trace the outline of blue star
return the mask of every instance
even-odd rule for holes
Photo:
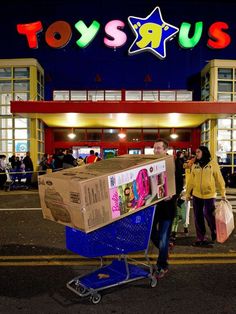
[[[166,41],[171,40],[174,36],[179,30],[179,28],[165,22],[162,18],[161,12],[158,6],[145,18],[141,18],[132,16],[128,17],[128,21],[136,37],[129,49],[128,52],[130,55],[139,53],[145,51],[149,51],[161,59],[164,59],[166,56]]]

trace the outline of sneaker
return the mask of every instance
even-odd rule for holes
[[[170,240],[169,242],[169,246],[168,247],[170,251],[174,249],[175,244],[176,243]]]
[[[160,268],[158,269],[157,269],[155,273],[156,279],[160,279],[164,277],[167,273],[168,272],[168,268],[163,269],[165,268]]]
[[[189,233],[188,227],[184,227],[184,233],[187,234]]]
[[[216,234],[217,233],[213,232],[211,234],[212,241],[214,242],[216,239]]]
[[[169,243],[171,247],[171,243],[173,247],[174,243],[175,245],[176,239],[176,232],[172,232],[170,236]]]
[[[206,240],[200,241],[199,240],[197,241],[193,243],[192,242],[192,246],[197,247],[213,247],[212,245],[213,243]]]

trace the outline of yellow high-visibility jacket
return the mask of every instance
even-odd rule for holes
[[[199,164],[193,164],[191,171],[191,174],[186,187],[186,197],[190,197],[192,195],[197,197],[203,199],[215,198],[217,193],[216,192],[217,187],[222,197],[225,197],[225,183],[218,164],[212,159],[206,166],[202,168]]]

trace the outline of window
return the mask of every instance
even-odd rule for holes
[[[159,129],[159,137],[167,140],[170,140],[170,129]]]
[[[121,91],[106,90],[105,93],[105,100],[108,101],[120,101],[121,99]]]
[[[83,91],[71,91],[71,100],[82,101],[86,101],[87,99],[87,91],[85,90]]]
[[[12,89],[12,85],[10,79],[9,81],[7,80],[3,81],[0,81],[0,92],[5,92],[10,93]]]
[[[87,129],[87,140],[90,141],[99,141],[101,140],[102,130],[100,129]]]
[[[0,140],[0,149],[1,153],[13,152],[13,149],[12,140]]]
[[[69,130],[67,129],[58,129],[54,130],[54,140],[57,141],[68,141],[68,137],[67,135],[69,134]]]
[[[231,141],[223,141],[219,140],[218,143],[218,152],[230,152],[232,150],[231,147]]]
[[[218,91],[221,92],[233,92],[233,83],[231,82],[218,81]]]
[[[26,129],[15,129],[15,139],[27,139],[28,137],[28,130]]]
[[[91,101],[103,101],[104,99],[104,91],[88,91],[88,100]]]
[[[29,80],[21,81],[23,80],[17,80],[15,81],[14,82],[14,91],[16,92],[25,91],[29,91],[30,87],[29,89]]]
[[[177,101],[192,101],[192,92],[190,91],[177,91]]]
[[[229,154],[228,152],[228,154],[224,152],[218,152],[217,154],[218,158],[218,162],[221,166],[222,164],[225,165],[231,165],[232,163],[232,154]]]
[[[149,147],[145,147],[144,150],[144,154],[147,155],[153,155],[154,153],[154,152],[153,148]]]
[[[228,68],[218,68],[218,79],[232,79],[233,77],[233,70]]]
[[[6,94],[4,93],[0,95],[1,99],[0,97],[1,101],[1,104],[4,105],[10,105],[10,101],[12,100],[12,94],[10,94],[6,93]]]
[[[176,133],[178,134],[178,141],[191,141],[191,129],[176,129]]]
[[[85,129],[74,129],[74,134],[75,132],[76,136],[75,140],[78,141],[85,141],[86,139],[86,133]]]
[[[29,100],[29,93],[14,93],[14,100],[21,101],[25,101]]]
[[[219,119],[217,120],[218,128],[223,129],[227,129],[232,127],[232,119]]]
[[[160,101],[175,101],[175,91],[160,91]]]
[[[126,140],[129,142],[136,142],[141,141],[141,130],[139,129],[127,129],[126,134]]]
[[[232,95],[230,94],[223,93],[225,94],[218,93],[217,100],[219,101],[228,102],[232,101]]]
[[[53,94],[53,100],[69,100],[69,91],[54,91]]]
[[[5,139],[12,139],[12,129],[0,129],[0,138]]]
[[[8,78],[12,76],[11,73],[11,68],[10,67],[8,68],[0,68],[0,78]]]
[[[143,137],[144,141],[155,141],[157,139],[158,135],[158,129],[143,129]]]
[[[0,121],[0,128],[12,128],[12,119],[5,118],[1,118]]]
[[[29,68],[27,67],[16,67],[18,68],[14,68],[14,78],[29,78]]]
[[[103,132],[103,137],[104,141],[117,141],[118,139],[118,129],[104,129]]]
[[[232,133],[232,132],[228,130],[218,130],[218,138],[216,139],[221,140],[227,140],[229,139],[230,141]]]
[[[141,100],[141,91],[126,91],[125,94],[125,98],[127,101],[140,100]]]
[[[156,91],[143,91],[143,101],[158,101],[159,99],[159,93],[156,89]]]
[[[11,115],[10,106],[2,106],[4,105],[0,106],[0,115]]]

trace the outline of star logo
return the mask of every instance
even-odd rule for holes
[[[161,12],[159,7],[157,7],[145,18],[141,18],[132,16],[128,17],[128,21],[136,37],[134,41],[128,51],[129,55],[136,54],[145,51],[149,51],[161,59],[164,59],[166,56],[166,42],[172,39],[179,30],[179,28],[165,22],[162,17]]]

